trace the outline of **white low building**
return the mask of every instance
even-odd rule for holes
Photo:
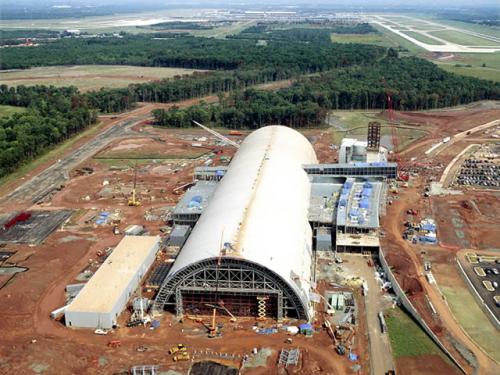
[[[368,163],[381,162],[387,162],[387,156],[388,152],[385,147],[380,146],[378,150],[367,150],[368,145],[367,141],[363,141],[351,138],[343,138],[339,151],[338,163],[342,164],[346,164],[360,162]]]
[[[65,322],[67,327],[96,328],[110,329],[115,325],[119,315],[124,309],[132,294],[153,262],[160,245],[160,236],[126,236],[122,240],[67,308],[65,312]]]

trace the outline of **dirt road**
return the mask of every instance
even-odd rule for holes
[[[500,118],[481,125],[477,126],[466,131],[461,132],[453,136],[449,142],[444,143],[435,150],[434,156],[438,155],[438,154],[455,143],[460,141],[464,139],[468,136],[487,129],[495,126],[500,125]]]
[[[84,160],[90,157],[114,140],[129,137],[137,133],[132,128],[141,122],[151,117],[151,111],[156,108],[168,108],[173,106],[184,107],[196,104],[203,100],[206,102],[213,102],[217,100],[216,96],[211,95],[203,98],[187,100],[180,102],[163,104],[161,103],[153,103],[143,104],[135,110],[111,117],[116,117],[116,120],[107,125],[95,136],[78,147],[63,156],[58,160],[53,161],[53,165],[44,165],[43,168],[37,168],[40,172],[32,177],[28,180],[20,185],[0,199],[0,203],[5,207],[12,207],[25,209],[41,200],[47,195],[64,185],[69,178],[69,172]],[[106,116],[102,118],[108,118],[111,116]]]
[[[381,288],[374,276],[374,269],[367,266],[366,259],[361,256],[354,254],[344,254],[343,257],[348,262],[346,266],[356,274],[365,279],[368,285],[368,292],[365,299],[367,327],[369,336],[370,352],[371,365],[373,374],[385,374],[387,371],[395,369],[388,333],[381,333],[379,319],[377,314],[390,306],[389,300],[384,298]]]

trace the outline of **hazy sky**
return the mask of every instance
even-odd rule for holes
[[[315,5],[322,6],[326,5],[344,7],[347,5],[373,7],[375,6],[416,7],[424,5],[432,8],[443,6],[455,8],[461,6],[471,8],[479,6],[491,6],[500,7],[500,1],[496,0],[477,0],[473,1],[467,0],[414,0],[410,1],[404,0],[350,0],[346,2],[345,0],[318,0],[314,1],[300,0],[241,0],[237,1],[225,0],[175,0],[171,1],[163,0],[0,0],[0,6],[8,4],[25,5],[35,4],[39,6],[44,3],[48,5],[77,5],[132,4],[136,5],[147,4],[167,5],[172,4],[198,4],[202,6],[206,4],[237,7],[243,5],[254,5],[258,4],[267,5],[277,5],[281,6],[292,5],[306,5],[310,7]]]

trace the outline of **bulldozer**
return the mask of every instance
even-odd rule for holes
[[[168,352],[170,355],[183,352],[187,352],[187,347],[183,344],[177,344],[177,345],[170,348]]]

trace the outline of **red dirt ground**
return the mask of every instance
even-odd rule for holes
[[[98,336],[86,330],[71,330],[49,319],[49,312],[62,305],[64,287],[96,257],[96,252],[117,243],[121,237],[112,235],[110,226],[98,227],[83,222],[97,210],[113,210],[119,208],[122,212],[121,230],[128,224],[144,223],[152,234],[159,234],[159,228],[165,224],[161,220],[146,223],[143,218],[146,210],[173,205],[181,197],[172,193],[174,188],[192,180],[192,169],[202,161],[192,161],[174,173],[172,165],[155,163],[139,164],[137,178],[139,195],[143,203],[141,207],[126,207],[127,194],[100,198],[98,192],[102,189],[104,180],[108,180],[111,186],[132,187],[134,170],[111,171],[108,166],[93,159],[83,161],[79,167],[93,167],[94,173],[88,176],[73,177],[63,190],[54,195],[49,205],[53,208],[74,208],[80,210],[64,232],[56,231],[41,246],[8,245],[7,248],[18,252],[10,261],[29,268],[27,272],[19,274],[0,290],[0,329],[2,336],[0,347],[0,373],[28,374],[33,372],[32,365],[49,366],[44,374],[101,374],[125,370],[134,364],[167,364],[169,368],[186,371],[189,363],[174,364],[166,352],[169,346],[183,342],[193,349],[210,349],[241,354],[250,352],[253,347],[270,347],[276,351],[268,361],[268,367],[242,372],[260,374],[279,373],[275,366],[278,350],[285,346],[287,336],[283,333],[270,336],[254,334],[249,327],[254,321],[241,321],[242,329],[225,322],[225,334],[222,340],[208,340],[200,326],[190,322],[170,325],[171,317],[168,313],[162,317],[160,330],[152,331],[142,328],[122,328],[110,336]],[[405,217],[404,212],[410,207],[434,213],[438,221],[443,218],[439,199],[433,212],[427,201],[420,198],[427,179],[440,173],[438,169],[423,168],[413,186],[400,194],[400,199],[390,206],[383,222],[387,235],[382,241],[390,259],[395,265],[405,287],[414,292],[413,300],[433,329],[439,331],[424,302],[423,293],[429,294],[441,316],[439,327],[466,343],[478,357],[479,363],[486,369],[490,364],[462,332],[436,293],[429,288],[421,274],[422,261],[417,254],[426,248],[414,248],[401,240],[402,223]],[[395,114],[409,122],[419,123],[432,132],[414,146],[403,158],[422,157],[423,151],[437,138],[487,122],[500,115],[500,110],[473,108],[466,110]],[[344,357],[337,357],[331,346],[331,340],[325,332],[321,331],[312,339],[295,337],[292,345],[300,347],[304,355],[298,373],[344,374],[353,372],[348,368],[353,365]],[[179,138],[186,135],[207,136],[202,130],[173,130],[140,126],[137,130],[142,129],[141,138],[148,136],[164,138],[169,142],[154,142],[155,152],[169,152],[170,143],[181,145],[190,142]],[[314,146],[321,162],[333,161],[336,155],[330,148],[330,140],[321,130],[308,132],[308,136],[317,136]],[[429,373],[426,367],[419,370],[423,364],[404,360],[402,373]],[[457,144],[430,162],[446,164],[460,146]],[[480,210],[494,215],[495,208],[488,209],[488,198],[481,198],[479,193],[473,196]],[[131,113],[103,118],[105,128],[131,117]],[[147,104],[133,112],[146,114],[153,108],[172,106]],[[368,373],[367,351],[359,350],[364,373]],[[114,338],[122,339],[122,346],[114,350],[105,345]],[[436,373],[447,373],[444,367],[451,368],[443,362],[432,370]],[[2,187],[0,193],[8,191],[23,181],[17,181]],[[419,357],[418,362],[435,363],[436,359]],[[30,176],[46,168],[53,160],[37,168]],[[143,353],[135,351],[141,344],[150,349]],[[468,224],[476,221],[467,219],[465,212],[458,211]],[[223,155],[231,156],[230,148],[224,148]],[[479,244],[481,235],[470,237]],[[199,100],[191,100],[180,105],[194,104]],[[446,255],[453,250],[439,249]],[[460,357],[454,348],[449,347],[453,354]],[[362,335],[360,347],[366,347]],[[77,143],[89,141],[90,136]],[[165,149],[156,143],[165,143]],[[219,164],[220,156],[213,163]],[[216,96],[207,99],[217,101]],[[89,200],[83,200],[88,194]]]
[[[438,355],[425,355],[427,356],[409,357],[401,357],[397,359],[397,372],[401,374],[428,374],[451,375],[457,375],[462,373],[453,368]]]

